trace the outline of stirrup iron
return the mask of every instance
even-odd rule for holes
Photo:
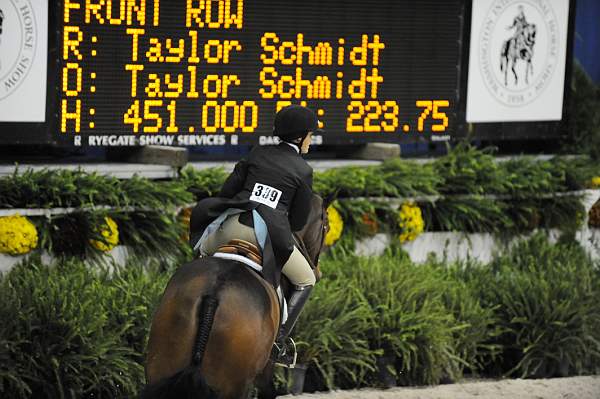
[[[278,352],[274,361],[274,365],[291,369],[296,367],[297,361],[297,350],[295,342],[291,337],[287,337],[288,343],[284,342],[281,347],[276,342],[274,345]],[[288,353],[291,349],[292,353]]]

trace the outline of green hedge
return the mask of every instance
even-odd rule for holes
[[[295,332],[301,361],[309,365],[307,386],[316,389],[382,386],[382,367],[401,385],[431,384],[460,379],[464,373],[488,376],[548,377],[600,372],[600,274],[598,268],[575,243],[550,244],[543,235],[537,235],[486,265],[468,263],[445,264],[433,259],[423,265],[414,265],[402,251],[393,247],[380,257],[367,259],[349,255],[336,248],[321,259],[325,278],[317,285]],[[0,279],[0,396],[15,398],[37,397],[60,398],[94,397],[99,398],[133,397],[143,384],[143,356],[151,315],[172,271],[134,261],[121,269],[91,268],[80,260],[62,259],[49,266],[42,265],[40,259],[30,258]]]
[[[122,180],[110,176],[84,172],[80,170],[49,170],[35,171],[31,169],[26,170],[22,173],[17,169],[12,176],[0,178],[0,208],[41,208],[107,206],[118,207],[147,207],[153,209],[162,209],[175,206],[192,201],[193,197],[187,190],[187,186],[175,181],[154,181],[136,176],[130,179]]]
[[[310,364],[309,374],[321,382],[313,385],[320,388],[380,386],[380,373],[376,366],[378,357],[393,355],[392,370],[399,385],[430,384],[459,379],[465,372],[482,376],[549,377],[597,373],[600,369],[600,303],[596,300],[600,293],[599,262],[594,263],[577,244],[572,242],[551,244],[544,234],[536,234],[490,264],[465,263],[445,264],[433,259],[423,265],[415,265],[399,250],[392,248],[381,258],[359,258],[335,249],[323,263],[326,284],[317,285],[315,297],[308,304],[297,331],[302,360]],[[338,342],[327,338],[340,332],[353,331],[350,326],[322,321],[347,314],[339,304],[347,304],[346,296],[352,300],[353,308],[363,316],[354,326],[365,325],[352,339],[343,334]],[[362,358],[343,361],[367,340],[370,353],[361,346]],[[339,361],[347,365],[343,372],[332,372]]]
[[[396,210],[388,204],[389,199],[415,198],[423,213],[426,231],[492,232],[510,234],[551,227],[571,231],[580,225],[584,215],[581,199],[577,195],[561,196],[552,195],[587,188],[593,176],[600,176],[600,165],[585,157],[538,160],[526,157],[497,163],[491,149],[479,150],[462,142],[444,156],[425,164],[399,159],[389,160],[378,166],[338,168],[315,173],[314,190],[323,196],[336,195],[339,199],[337,206],[343,213],[347,233],[355,237],[374,233],[372,228],[365,229],[362,219],[365,214],[378,223],[380,230],[395,233],[397,228]],[[100,254],[90,244],[90,238],[97,238],[97,226],[106,215],[117,221],[121,233],[120,242],[130,247],[136,254],[171,258],[189,255],[184,239],[186,227],[177,216],[177,209],[218,192],[227,175],[223,168],[200,170],[186,168],[181,171],[179,178],[169,181],[155,181],[138,177],[126,180],[82,171],[59,170],[27,171],[0,178],[0,209],[74,207],[80,211],[71,214],[29,218],[36,224],[41,239],[40,247],[57,255],[89,257]],[[384,201],[357,200],[356,197],[381,197]]]
[[[324,197],[335,193],[339,198],[364,197],[382,197],[399,198],[433,196],[480,195],[488,194],[524,198],[583,189],[589,186],[591,178],[600,175],[600,165],[587,157],[567,158],[556,157],[550,160],[536,160],[530,157],[522,157],[502,162],[496,162],[491,149],[480,150],[461,142],[445,155],[431,162],[423,164],[408,160],[398,159],[389,160],[378,166],[364,167],[343,167],[315,173],[314,190]],[[131,179],[121,180],[109,176],[68,170],[16,171],[13,175],[0,178],[0,208],[40,208],[105,206],[120,207],[145,207],[151,209],[162,209],[179,206],[217,193],[227,176],[224,168],[212,168],[199,171],[189,167],[181,171],[179,178],[171,181],[155,181],[135,176]]]
[[[90,244],[90,239],[101,239],[98,235],[97,227],[102,224],[105,216],[110,216],[119,224],[119,242],[129,247],[134,254],[174,259],[188,254],[189,250],[182,243],[181,237],[185,234],[185,227],[179,221],[175,211],[177,207],[192,202],[194,198],[185,185],[178,181],[154,181],[136,176],[130,179],[122,180],[95,173],[86,173],[80,170],[52,170],[34,171],[30,169],[21,174],[16,171],[12,176],[0,178],[0,208],[78,208],[77,212],[46,217],[30,217],[38,231],[40,241],[39,247],[59,256],[97,257],[101,253]],[[101,209],[112,206],[111,210]]]
[[[503,347],[500,359],[491,365],[494,372],[522,377],[563,376],[598,372],[600,365],[600,303],[597,298],[600,292],[599,265],[592,262],[581,247],[573,242],[551,245],[543,235],[536,235],[528,241],[520,243],[508,254],[498,257],[486,268],[468,266],[458,272],[481,300],[482,306],[493,308],[501,324],[502,333],[496,341]]]
[[[42,265],[40,259],[32,258],[14,269],[0,280],[0,315],[2,322],[0,329],[0,396],[8,398],[73,398],[92,397],[101,398],[134,397],[144,380],[143,353],[151,315],[169,274],[158,272],[155,268],[132,264],[126,268],[114,270],[92,268],[75,259],[57,261],[50,267]]]

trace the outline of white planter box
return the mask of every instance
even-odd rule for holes
[[[128,257],[128,250],[126,246],[119,245],[104,255],[107,265],[113,263],[122,267],[126,262]],[[33,253],[23,255],[13,256],[4,254],[0,254],[0,274],[10,271],[17,264],[38,251],[34,251]],[[42,263],[47,265],[51,263],[54,258],[45,251],[42,254]]]
[[[526,235],[518,236],[507,242],[499,239],[488,233],[469,234],[448,232],[428,232],[420,235],[413,241],[402,245],[409,255],[412,261],[416,263],[422,263],[426,261],[428,256],[432,253],[439,259],[444,259],[448,261],[466,260],[470,259],[485,263],[490,262],[496,254],[505,251],[521,240],[528,239]],[[392,240],[398,238],[382,234],[356,241],[355,253],[360,256],[374,256],[381,255]],[[576,233],[576,238],[590,256],[594,259],[600,259],[600,229],[591,229],[585,228]],[[551,242],[555,242],[560,235],[560,231],[552,229],[549,233]]]
[[[422,234],[413,241],[402,245],[414,263],[423,263],[431,252],[439,258],[450,261],[472,259],[487,263],[493,259],[494,254],[505,250],[519,240],[526,238],[526,236],[516,237],[508,243],[499,241],[494,235],[485,233],[475,234],[466,234],[458,232],[431,232]],[[383,234],[378,234],[372,237],[356,241],[355,254],[362,256],[380,256],[392,241],[398,238]],[[577,233],[577,239],[591,256],[595,259],[600,259],[600,229],[592,229],[584,228]],[[108,264],[112,261],[119,265],[124,265],[128,257],[128,252],[126,246],[118,246],[105,255]],[[0,254],[0,274],[9,271],[18,263],[30,255],[14,256]],[[600,198],[600,189],[583,190],[583,203],[587,213]],[[42,253],[42,261],[48,264],[52,261],[52,257],[46,253]],[[550,231],[550,237],[554,240],[560,235],[560,231]],[[6,214],[12,214],[16,210],[11,210]],[[587,216],[584,224],[587,226]]]

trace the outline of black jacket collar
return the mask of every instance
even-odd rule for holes
[[[299,151],[297,151],[288,144],[285,142],[280,142],[277,147],[282,148],[283,148],[284,151],[288,151],[292,153],[301,157],[302,157],[302,153],[301,155]]]

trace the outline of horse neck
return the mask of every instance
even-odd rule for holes
[[[323,223],[323,215],[324,211],[322,207],[322,201],[317,201],[315,200],[311,202],[311,210],[306,224],[303,229],[296,233],[296,237],[301,243],[310,258],[310,262],[315,262],[321,249],[320,242],[322,237]]]
[[[535,43],[535,39],[533,37],[531,33],[530,33],[525,36],[525,41],[526,45],[531,47]]]

